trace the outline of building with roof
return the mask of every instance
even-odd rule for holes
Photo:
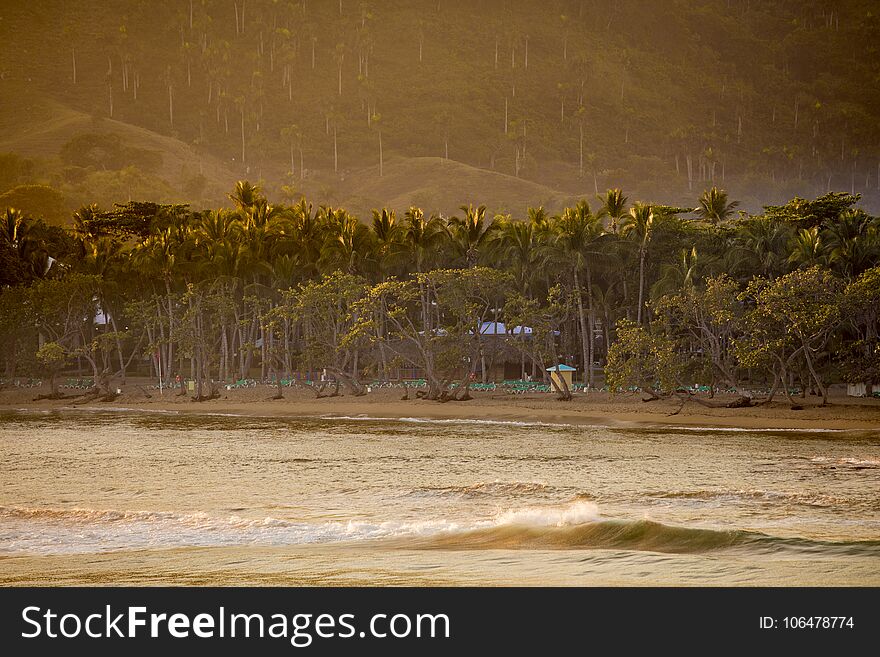
[[[550,374],[550,378],[561,388],[566,388],[571,389],[573,384],[573,378],[576,368],[565,364],[559,364],[549,367],[546,371]],[[563,386],[563,381],[565,382],[565,386]]]

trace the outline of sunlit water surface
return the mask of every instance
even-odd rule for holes
[[[764,585],[880,585],[880,436],[874,433],[603,428],[491,422],[442,422],[353,419],[285,419],[133,413],[67,412],[0,414],[0,582],[8,584],[337,584]]]

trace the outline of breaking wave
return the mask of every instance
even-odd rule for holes
[[[860,541],[840,543],[774,537],[756,532],[673,526],[647,520],[624,520],[604,518],[592,502],[577,500],[564,505],[525,507],[503,511],[488,519],[466,522],[441,519],[418,521],[360,521],[297,522],[269,517],[254,519],[232,515],[220,517],[199,513],[0,507],[0,553],[63,554],[107,552],[125,550],[256,545],[272,547],[328,543],[378,541],[405,549],[609,549],[671,553],[698,553],[735,548],[753,549],[758,551],[801,550],[880,556],[880,541]]]

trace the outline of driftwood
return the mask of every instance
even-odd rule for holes
[[[200,402],[212,400],[220,398],[220,392],[215,386],[211,385],[210,392],[205,395],[193,396],[191,399],[196,402]]]
[[[744,395],[741,395],[735,399],[728,402],[715,402],[702,399],[698,397],[695,393],[687,391],[677,391],[672,394],[680,400],[680,406],[668,416],[673,416],[679,414],[683,408],[685,403],[689,401],[693,402],[708,408],[745,408],[752,407],[756,405],[752,398]],[[655,396],[653,399],[643,399],[644,402],[653,401],[660,398]]]
[[[327,394],[323,394],[323,392],[326,388],[329,382],[330,381],[322,381],[320,387],[311,386],[317,399],[341,396],[339,392],[340,387],[340,383],[339,379],[334,379],[334,387],[333,391]]]
[[[47,400],[57,400],[70,398],[63,393],[59,392],[60,393],[48,394],[41,394],[32,399],[34,401]]]

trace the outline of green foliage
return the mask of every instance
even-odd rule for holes
[[[773,281],[755,278],[740,297],[752,306],[744,318],[745,331],[737,341],[735,350],[743,366],[764,368],[775,373],[773,378],[785,379],[788,372],[799,369],[808,372],[807,376],[821,389],[824,399],[827,395],[821,364],[827,357],[826,346],[842,322],[843,296],[843,285],[829,270],[818,267],[796,270]]]
[[[853,195],[841,192],[829,192],[813,200],[807,200],[800,198],[795,198],[781,206],[765,206],[765,213],[770,220],[789,222],[795,224],[797,228],[811,228],[822,225],[827,225],[837,219],[843,212],[852,208],[862,196],[858,194]]]
[[[94,235],[112,235],[123,238],[132,237],[138,237],[143,240],[164,228],[175,223],[189,220],[190,216],[187,205],[165,205],[149,202],[130,202],[126,204],[117,204],[112,211],[93,213],[83,221],[83,227]]]
[[[608,387],[613,392],[623,392],[636,388],[650,395],[663,392],[671,392],[678,387],[682,370],[682,361],[676,352],[674,342],[661,333],[655,333],[644,327],[627,320],[620,320],[616,326],[617,339],[608,352],[608,363],[605,370]]]
[[[873,385],[880,384],[880,267],[875,267],[864,272],[855,280],[848,284],[845,290],[845,303],[843,312],[854,330],[856,339],[850,342],[844,341],[839,350],[838,358],[843,370],[844,379],[850,383],[867,383]]]
[[[55,342],[46,342],[36,351],[36,360],[49,371],[54,371],[60,369],[67,360],[68,357],[63,346]]]
[[[191,359],[201,398],[214,394],[212,381],[251,377],[256,366],[267,377],[326,369],[360,395],[359,377],[392,375],[392,362],[421,370],[432,399],[466,398],[469,379],[502,363],[544,371],[551,363],[566,362],[584,373],[585,383],[595,383],[595,374],[583,364],[606,361],[608,380],[617,388],[638,387],[654,394],[699,382],[723,389],[812,382],[824,391],[828,380],[871,378],[878,331],[878,219],[860,210],[846,209],[808,230],[767,214],[714,224],[686,219],[672,206],[632,203],[619,190],[608,193],[598,214],[583,200],[553,216],[540,207],[488,220],[484,205],[465,205],[459,218],[435,217],[414,206],[400,217],[390,208],[376,209],[368,225],[341,207],[313,207],[304,197],[295,205],[269,203],[260,185],[241,180],[229,197],[234,207],[194,214],[187,206],[133,201],[106,213],[94,204],[77,210],[72,231],[46,225],[10,208],[0,218],[0,255],[6,263],[3,284],[21,287],[3,294],[21,318],[17,331],[13,313],[0,318],[8,368],[35,357],[38,335],[91,365],[96,375],[158,351],[162,376],[173,376],[182,359]],[[480,327],[504,321],[508,335],[485,335]],[[617,233],[604,217],[621,214]]]

